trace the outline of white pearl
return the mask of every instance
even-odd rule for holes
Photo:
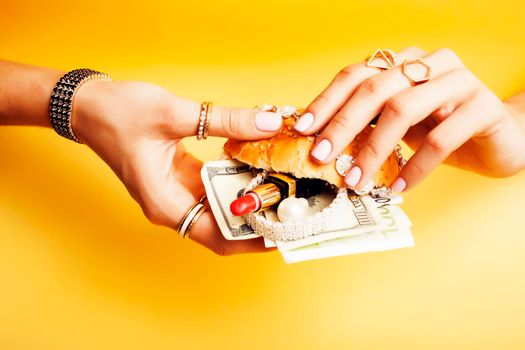
[[[309,214],[309,206],[308,201],[304,198],[289,197],[280,202],[278,207],[277,212],[278,217],[281,222],[286,222],[299,221],[305,219]]]

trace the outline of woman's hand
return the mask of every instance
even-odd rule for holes
[[[131,82],[110,82],[98,80],[91,80],[82,86],[76,94],[72,118],[73,128],[78,138],[90,147],[106,162],[122,181],[133,198],[139,203],[148,219],[153,223],[167,226],[176,229],[185,212],[205,193],[200,177],[201,162],[185,151],[180,139],[196,134],[200,109],[199,104],[173,95],[167,91],[151,84]],[[212,111],[209,134],[213,136],[231,137],[238,139],[255,139],[272,137],[281,126],[281,117],[275,113],[259,112],[249,109],[229,109],[215,106]],[[261,239],[244,241],[227,241],[221,234],[212,214],[207,211],[197,222],[191,232],[191,239],[222,255],[266,250]]]
[[[400,192],[416,185],[438,165],[442,162],[485,175],[499,177],[512,175],[525,167],[525,133],[522,121],[518,121],[513,109],[505,104],[467,69],[455,53],[445,48],[429,54],[418,48],[408,48],[397,54],[399,64],[405,59],[420,57],[431,67],[431,77],[428,82],[414,86],[403,74],[400,65],[388,70],[368,67],[363,63],[351,65],[343,69],[330,84],[308,107],[295,128],[303,134],[312,134],[322,129],[312,153],[313,158],[322,163],[332,161],[369,122],[379,115],[377,124],[345,179],[348,186],[359,189],[371,179],[402,138],[415,152],[402,170],[399,177],[392,186],[393,191]],[[420,65],[408,65],[410,75],[425,75],[425,68]]]

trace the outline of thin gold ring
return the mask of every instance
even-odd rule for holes
[[[365,60],[365,66],[375,68],[382,70],[387,70],[395,67],[396,63],[396,58],[395,54],[392,50],[388,49],[377,49],[374,53]],[[378,62],[384,62],[382,64]]]
[[[412,85],[417,85],[422,84],[430,80],[431,74],[431,67],[426,61],[421,58],[414,58],[412,59],[404,60],[402,67],[402,74],[409,80]],[[422,65],[425,69],[425,73],[423,77],[418,77],[410,75],[406,68],[411,65]]]
[[[190,209],[186,212],[177,228],[177,231],[180,237],[185,238],[189,237],[189,234],[192,227],[205,210],[207,209],[204,203],[208,196],[204,195],[199,199],[199,201],[192,205]]]
[[[200,104],[199,120],[197,132],[197,140],[200,140],[208,138],[207,137],[209,125],[209,120],[212,103],[207,101],[205,101]]]
[[[203,139],[207,139],[209,131],[210,122],[211,120],[211,116],[213,104],[212,102],[207,102],[206,115],[206,120],[203,131],[203,135],[202,137]]]
[[[188,238],[189,240],[190,236],[191,230],[200,217],[207,209],[207,208],[204,204],[197,212],[189,224],[184,234],[184,237],[182,238]]]

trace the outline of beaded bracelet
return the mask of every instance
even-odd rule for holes
[[[62,76],[56,84],[52,92],[49,105],[49,113],[51,125],[58,134],[80,144],[81,142],[73,131],[72,126],[71,119],[73,104],[73,97],[78,88],[87,81],[93,79],[99,79],[111,81],[111,76],[91,69],[75,69]]]

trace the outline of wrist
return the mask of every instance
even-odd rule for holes
[[[86,82],[77,89],[73,99],[71,119],[71,125],[75,134],[81,142],[86,144],[91,147],[94,138],[104,132],[108,128],[103,118],[108,114],[105,110],[107,105],[107,101],[111,100],[108,96],[111,90],[110,88],[113,82],[99,79],[93,79]]]

